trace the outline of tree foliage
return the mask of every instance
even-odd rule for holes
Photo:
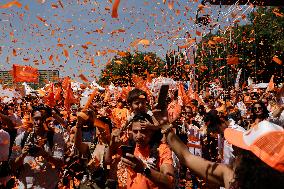
[[[136,52],[132,54],[130,53],[126,53],[121,56],[117,56],[112,59],[110,63],[106,65],[105,69],[102,70],[99,82],[100,84],[105,85],[112,83],[115,85],[124,86],[129,85],[133,85],[132,78],[132,74],[134,74],[146,78],[147,74],[151,74],[156,77],[164,73],[165,62],[154,53],[150,52]]]
[[[284,14],[283,8],[267,7],[259,7],[256,12],[252,12],[249,16],[250,24],[240,26],[236,22],[233,27],[226,28],[226,32],[222,31],[213,35],[211,34],[206,36],[198,45],[196,61],[198,65],[199,82],[208,82],[214,78],[217,78],[222,81],[225,86],[232,85],[234,82],[239,68],[242,68],[241,80],[246,81],[248,77],[252,77],[257,82],[268,82],[271,76],[275,74],[275,79],[278,83],[283,82],[283,62],[282,65],[273,61],[273,57],[276,57],[283,61],[284,45]],[[239,62],[228,66],[228,57],[239,57]]]

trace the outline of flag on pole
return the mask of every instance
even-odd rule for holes
[[[16,82],[29,82],[38,83],[38,75],[39,77],[38,69],[30,66],[23,66],[14,64],[13,67],[12,73],[13,81]]]

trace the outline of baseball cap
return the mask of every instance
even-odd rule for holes
[[[284,172],[284,129],[280,126],[275,124],[268,121],[262,121],[257,125],[246,131],[237,130],[233,128],[229,128],[225,129],[224,134],[226,140],[233,145],[252,152],[260,159],[271,167],[281,172]]]

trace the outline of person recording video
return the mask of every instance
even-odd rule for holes
[[[12,170],[19,175],[18,180],[18,184],[19,188],[55,188],[59,180],[58,174],[59,170],[63,164],[64,148],[65,145],[63,137],[60,133],[57,133],[52,130],[48,129],[48,118],[51,117],[52,113],[50,109],[44,106],[33,107],[31,114],[32,123],[32,128],[20,134],[16,137],[15,142],[12,153],[10,162]]]

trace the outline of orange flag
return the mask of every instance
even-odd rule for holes
[[[82,80],[87,83],[89,82],[89,81],[85,75],[81,74],[79,76],[81,79]]]
[[[73,94],[73,91],[71,87],[71,81],[68,85],[66,90],[65,91],[65,95],[64,106],[66,110],[68,113],[70,112],[71,104],[76,103],[76,100]]]
[[[67,88],[69,83],[71,83],[70,76],[69,78],[68,76],[64,78],[62,82],[62,87],[65,91]]]
[[[54,97],[55,101],[60,101],[61,99],[61,95],[62,89],[60,87],[56,89]]]
[[[190,99],[188,95],[187,97],[186,91],[185,93],[184,87],[182,83],[180,83],[178,87],[178,97],[182,100],[182,104],[185,105],[189,104],[190,103]]]
[[[267,92],[275,90],[274,89],[274,83],[273,78],[274,80],[274,75],[272,75],[269,83],[268,84],[266,91]]]
[[[14,83],[15,82],[31,82],[38,83],[38,75],[39,77],[38,69],[30,66],[26,66],[16,65],[14,63],[12,73]]]
[[[230,65],[238,64],[239,62],[239,58],[236,56],[229,55],[227,58],[227,64]]]
[[[54,84],[52,83],[49,89],[47,96],[46,96],[43,98],[46,105],[51,106],[49,107],[54,107],[56,103],[55,99],[54,88]]]
[[[205,103],[203,101],[199,96],[197,92],[194,92],[194,99],[198,101],[199,104],[203,105]]]
[[[141,89],[142,90],[146,92],[149,97],[151,94],[151,93],[147,86],[146,87],[146,82],[143,78],[138,76],[134,74],[132,76],[132,80],[135,86],[135,88]]]
[[[131,91],[131,87],[129,86],[125,87],[122,87],[122,90],[120,94],[120,98],[122,99],[127,100],[127,96],[130,91]]]
[[[120,5],[120,0],[115,0],[112,8],[112,18],[118,18],[118,12],[117,14],[119,3]]]

